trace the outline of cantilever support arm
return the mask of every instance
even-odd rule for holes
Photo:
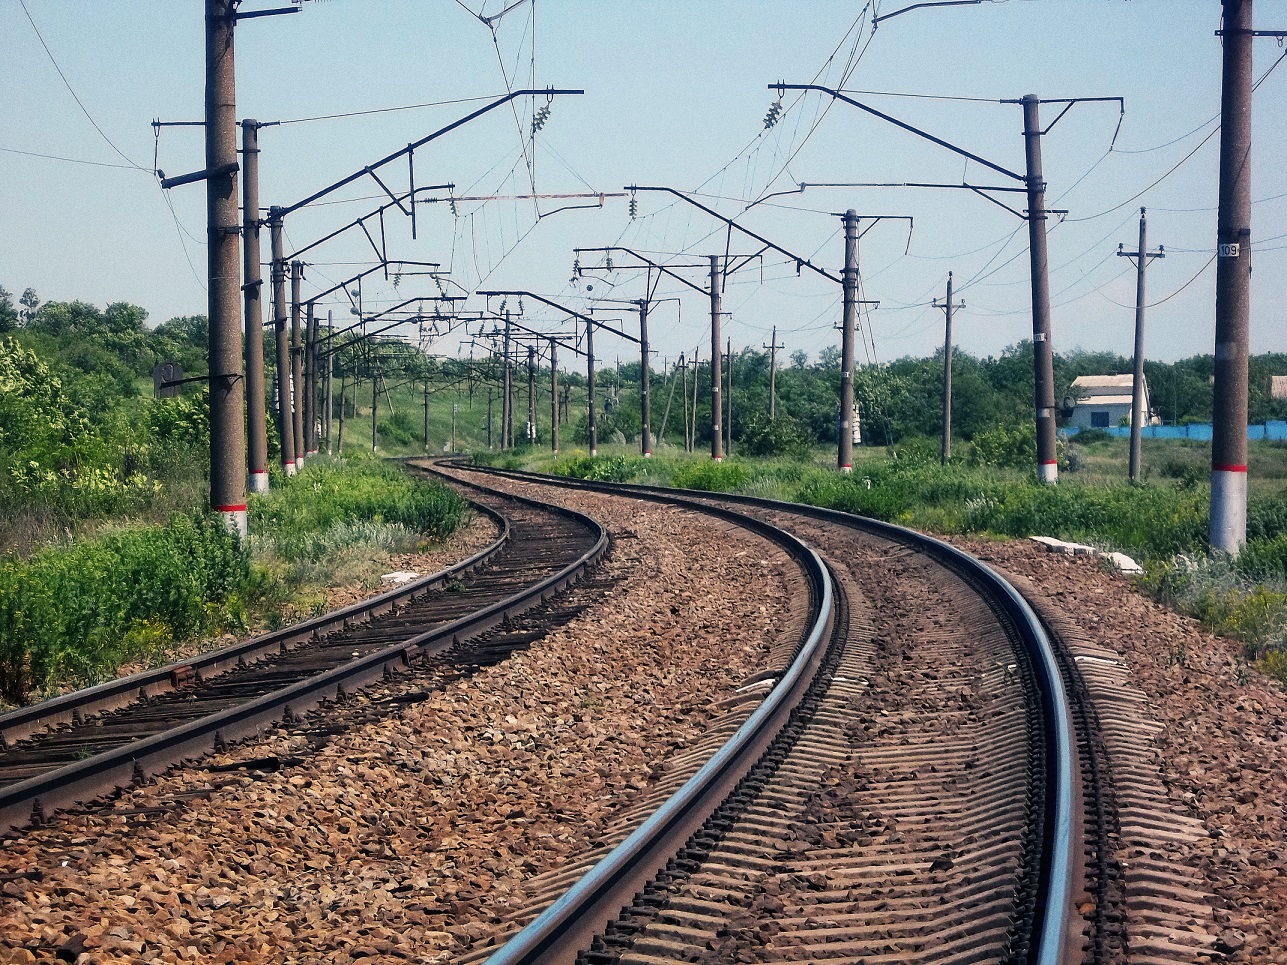
[[[603,330],[632,342],[638,343],[639,339],[623,331],[615,329],[592,317],[575,311],[538,294],[523,290],[481,290],[475,293],[484,296],[512,296],[527,297],[551,307]]]
[[[526,96],[535,96],[543,94],[550,97],[557,95],[582,95],[584,90],[547,88],[543,90],[529,89],[514,91],[443,127],[372,164],[365,167],[298,202],[282,209],[282,215],[286,215],[319,199],[369,174],[374,177],[374,172],[381,167],[410,153],[426,144],[515,99]]]
[[[808,259],[795,254],[765,238],[745,228],[731,219],[704,205],[678,190],[662,186],[647,186],[629,185],[624,190],[633,191],[657,191],[669,193],[703,211],[734,229],[754,239],[767,247],[784,255],[796,263],[797,267],[807,267],[816,273],[838,284],[842,283],[841,277],[814,264]]]
[[[786,84],[781,82],[768,85],[768,90],[813,90],[828,94],[834,98],[864,111],[918,136],[928,140],[957,154],[1022,183],[1027,183],[1024,176],[992,162],[973,153],[860,102],[837,90],[816,84]]]
[[[640,266],[627,266],[630,267],[650,267],[656,269],[661,273],[674,279],[702,294],[709,295],[708,289],[684,277],[666,266],[659,264],[629,248],[620,246],[606,246],[591,248],[580,248],[574,249],[574,253],[589,252],[601,252],[608,253],[616,251],[631,255],[642,263]],[[601,266],[590,270],[606,270],[606,266]]]

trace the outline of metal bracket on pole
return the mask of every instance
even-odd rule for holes
[[[227,176],[238,173],[240,169],[238,162],[230,162],[211,169],[205,169],[187,174],[170,178],[166,178],[163,171],[157,170],[157,175],[161,177],[161,188],[166,189]]]

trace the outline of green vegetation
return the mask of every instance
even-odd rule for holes
[[[293,478],[275,478],[272,493],[255,499],[252,512],[256,527],[244,546],[215,517],[196,513],[176,514],[166,524],[114,529],[67,545],[42,548],[28,558],[0,561],[0,699],[13,704],[70,684],[92,683],[113,676],[122,665],[160,661],[193,636],[231,630],[243,633],[258,622],[275,623],[316,610],[323,588],[339,575],[347,579],[378,573],[388,552],[414,549],[429,539],[449,536],[467,517],[467,503],[442,485],[415,482],[395,468],[368,457],[348,460],[321,460]]]
[[[439,359],[394,338],[360,343],[339,332],[334,345],[333,443],[346,461],[312,465],[298,481],[279,479],[269,500],[253,500],[248,584],[205,597],[204,631],[253,619],[286,619],[322,606],[321,583],[368,576],[370,564],[355,562],[449,530],[461,510],[436,501],[362,453],[398,456],[454,451],[482,453],[499,464],[540,468],[585,478],[642,482],[810,501],[940,532],[1024,536],[1038,532],[1123,550],[1146,563],[1151,591],[1263,647],[1283,641],[1279,623],[1247,615],[1287,590],[1287,446],[1252,445],[1249,545],[1236,563],[1188,565],[1181,560],[1205,560],[1209,446],[1198,442],[1144,440],[1144,485],[1125,485],[1126,441],[1090,431],[1061,447],[1061,486],[1051,491],[1032,482],[1032,345],[1026,341],[988,358],[958,351],[954,356],[953,463],[937,465],[942,356],[859,366],[854,375],[863,436],[851,478],[832,471],[840,357],[836,348],[778,359],[775,419],[769,419],[768,353],[744,349],[731,358],[733,459],[721,465],[682,452],[709,447],[709,371],[662,357],[654,374],[651,416],[657,459],[638,458],[640,363],[601,368],[598,437],[604,456],[593,459],[566,450],[587,445],[585,372],[563,370],[562,456],[550,458],[548,371],[535,371],[536,446],[499,454],[501,374],[496,358]],[[173,400],[152,399],[151,372],[159,361],[178,361],[189,379],[205,373],[206,319],[187,315],[149,329],[144,309],[120,302],[101,308],[78,301],[45,303],[29,288],[16,297],[0,287],[0,565],[11,580],[26,560],[47,567],[59,553],[138,530],[154,542],[207,505],[208,403],[198,381]],[[1167,423],[1203,422],[1211,416],[1211,355],[1146,365],[1153,406]],[[1287,419],[1287,402],[1270,398],[1269,375],[1287,373],[1287,354],[1251,359],[1250,419]],[[1072,352],[1055,358],[1056,397],[1062,399],[1076,376],[1130,372],[1130,360],[1108,353]],[[48,689],[69,673],[88,679],[107,672],[115,657],[77,661],[48,656],[17,673],[34,690]],[[125,632],[163,649],[194,625],[190,618],[130,616]],[[529,408],[527,368],[515,366],[515,434],[521,441]],[[277,432],[269,419],[270,462],[276,462]]]

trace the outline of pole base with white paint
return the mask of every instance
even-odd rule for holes
[[[267,471],[251,473],[248,478],[248,487],[250,492],[258,494],[267,494],[270,490],[270,477]]]
[[[1045,485],[1053,485],[1057,484],[1058,478],[1058,466],[1057,462],[1041,463],[1038,467],[1038,477],[1040,482]]]
[[[1209,537],[1212,548],[1231,555],[1237,555],[1246,542],[1246,513],[1248,490],[1248,475],[1246,466],[1232,466],[1213,469],[1211,473],[1211,511]]]
[[[215,510],[223,521],[227,529],[244,539],[248,534],[248,520],[247,507],[243,505],[216,507]]]

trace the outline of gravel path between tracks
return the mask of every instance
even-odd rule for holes
[[[447,959],[524,902],[524,879],[559,867],[585,848],[674,751],[692,741],[719,712],[711,703],[726,696],[761,665],[771,641],[804,604],[791,600],[792,567],[778,548],[697,514],[631,501],[563,492],[557,498],[604,521],[615,538],[606,566],[620,581],[612,597],[507,661],[444,684],[380,722],[338,732],[308,762],[291,762],[307,742],[290,728],[215,760],[216,765],[276,755],[288,765],[270,772],[181,771],[124,794],[116,803],[7,842],[0,858],[0,959],[81,962],[390,962]],[[331,710],[342,720],[378,692]]]
[[[1047,603],[1086,632],[1098,646],[1121,655],[1131,672],[1131,682],[1148,696],[1148,719],[1162,725],[1154,740],[1156,762],[1174,813],[1194,817],[1206,827],[1208,837],[1176,847],[1182,860],[1215,898],[1204,927],[1213,931],[1218,960],[1269,965],[1283,963],[1287,941],[1287,784],[1281,757],[1287,746],[1287,691],[1245,661],[1240,643],[1210,635],[1195,621],[1162,607],[1135,591],[1124,576],[1104,569],[1097,560],[1050,553],[1024,541],[995,543],[956,539],[952,541],[1007,574],[1014,573],[1038,585]]]

